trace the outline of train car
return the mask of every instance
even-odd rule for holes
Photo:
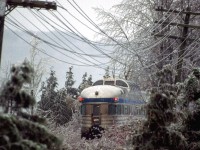
[[[79,100],[81,103],[81,107],[82,125],[81,132],[82,136],[87,135],[93,126],[98,127],[102,129],[105,129],[114,125],[122,125],[127,123],[128,118],[130,119],[131,116],[144,116],[145,114],[144,107],[145,101],[139,87],[135,83],[123,80],[121,79],[107,78],[94,82],[93,86],[87,88],[82,91],[80,95]]]

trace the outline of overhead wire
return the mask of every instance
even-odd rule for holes
[[[49,32],[54,34],[59,40],[70,49],[73,51],[75,51],[71,54],[73,54],[79,57],[79,56],[83,59],[87,60],[89,62],[94,64],[95,66],[96,64],[85,57],[79,54],[79,55],[75,53],[74,52],[76,51],[74,50],[68,45],[64,42],[62,41],[63,40],[58,37],[57,37],[58,36],[53,33],[55,32],[51,32],[49,28],[44,24],[41,22],[42,21],[38,19],[33,12],[31,13],[37,18],[39,22],[47,28]],[[84,53],[82,54],[86,54],[86,53],[74,44],[64,36],[61,34],[60,33],[57,29],[54,28],[56,32],[60,35],[71,44],[76,48],[82,52]],[[96,61],[100,63],[103,63],[99,61],[94,58],[89,56],[91,58]],[[43,19],[45,18],[40,18]]]
[[[158,40],[160,41],[154,44],[149,47],[148,48],[147,46],[148,50],[156,46],[161,43],[167,38],[169,37],[166,37],[171,35],[170,32],[174,31],[172,30],[169,32],[169,35],[166,34],[161,40]],[[172,18],[174,19],[172,20],[171,21],[169,24],[174,20],[176,19],[179,14],[179,13],[175,16],[177,17]],[[143,47],[139,49],[145,49]],[[166,28],[161,29],[164,30]],[[164,26],[167,27],[167,26],[168,25]],[[80,7],[79,6],[79,8],[80,8]],[[175,30],[175,27],[174,28]]]
[[[186,39],[182,41],[173,51],[166,56],[164,57],[160,60],[159,61],[145,67],[145,68],[149,68],[153,66],[154,65],[155,65],[161,62],[167,58],[172,54],[174,53],[174,51],[178,49],[183,43],[184,41],[185,43]],[[185,48],[185,52],[187,49],[189,48]],[[198,39],[198,38],[197,37],[197,39]],[[181,55],[181,57],[182,57],[182,56]],[[178,62],[177,61],[177,63],[178,63]],[[174,65],[175,65],[175,64],[174,63]]]
[[[194,39],[194,41],[187,48],[183,49],[184,50],[184,53],[181,56],[179,56],[180,58],[184,59],[184,56],[186,56],[189,53],[193,52],[194,50],[197,50],[195,49],[196,45],[198,45],[197,40],[199,42],[200,36],[198,36],[196,39]],[[176,62],[176,64],[173,64],[173,66],[176,66],[181,60],[179,60]],[[194,47],[190,49],[191,46],[193,43],[196,43]],[[195,54],[195,53],[190,56],[194,56]],[[189,49],[190,49],[190,50]]]
[[[196,43],[194,47],[193,45],[193,48],[189,50],[190,46],[195,42],[199,41],[200,37],[198,37],[186,48],[182,50],[186,51],[179,57],[183,57],[184,60],[184,57],[183,56],[188,54],[186,53],[192,53],[195,49],[196,45],[200,43]],[[180,48],[180,46],[184,41],[183,42],[179,44],[180,45],[176,47],[175,50],[169,54],[161,60],[157,62],[153,63],[146,68],[149,68],[161,62],[167,58],[172,54],[174,53],[174,51],[176,51],[179,46]],[[177,65],[180,61],[179,59],[177,62],[172,64],[171,66],[174,67],[178,66]],[[192,54],[191,57],[195,55],[196,54]],[[150,75],[156,74],[154,73]],[[177,70],[179,70],[178,68]]]
[[[53,16],[60,20],[61,23],[62,21],[63,25],[64,25],[77,36],[78,36],[86,43],[90,45],[95,45],[95,47],[99,47],[96,49],[99,49],[103,51],[109,52],[108,51],[108,50],[104,48],[99,48],[101,47],[97,46],[97,44],[96,44],[87,38],[76,28],[71,24],[73,23],[71,23],[58,11],[57,10],[57,14],[59,14],[63,19],[64,20],[71,26],[71,28],[64,23],[65,22],[59,19],[61,18],[57,17],[57,15],[52,11],[50,12],[54,15]],[[98,51],[100,50],[98,50],[96,50]],[[111,52],[110,54],[112,54]]]
[[[163,41],[165,40],[166,36],[163,37],[165,38],[163,38],[156,43],[152,46],[152,44],[150,47],[146,46],[147,47],[141,47],[137,49],[133,49],[137,56],[139,56],[136,51],[137,50],[149,50],[153,47],[159,44]],[[86,15],[88,14],[85,14],[83,10],[77,5],[75,1],[73,1],[79,9],[83,12],[85,16],[87,16],[87,19],[88,17],[90,21],[92,21],[92,24],[97,27],[100,31],[102,31],[92,20]],[[113,40],[113,38],[108,35],[104,32],[102,32],[108,36],[108,38],[110,38],[121,46],[123,47],[125,47],[120,44],[115,40]],[[75,8],[75,6],[68,0],[67,1],[80,13],[80,11]],[[178,17],[179,13],[178,13],[169,24],[164,27],[166,27],[176,18]],[[165,28],[161,29],[164,30],[164,29]],[[166,17],[165,19],[167,19]],[[172,12],[171,13],[172,15]]]
[[[47,41],[39,37],[37,37],[38,39],[45,43],[55,47],[61,49],[65,50],[71,53],[75,53],[81,55],[91,56],[94,57],[98,57],[98,56],[101,57],[99,55],[97,56],[97,55],[93,55],[80,53],[67,49],[54,44],[49,42],[50,41]],[[24,24],[19,23],[20,22],[13,17],[11,16],[13,20],[15,20],[16,23],[17,21],[21,26],[26,27],[22,25]],[[55,40],[50,37],[45,33],[44,32],[40,30],[42,33],[46,34],[46,36],[50,38],[51,40],[55,42]]]
[[[113,57],[108,57],[111,58]]]
[[[57,19],[66,27],[68,27],[66,28],[70,30],[70,33],[72,33],[76,36],[80,38],[82,41],[82,42],[87,43],[89,42],[93,44],[93,45],[97,45],[95,44],[86,38],[84,38],[79,35],[75,32],[67,25],[62,21],[61,21],[55,14],[51,15],[55,17],[55,15]],[[67,30],[66,29],[62,27],[56,22],[51,18],[40,12],[39,11],[40,15],[41,15],[45,16],[43,17],[47,19],[53,23],[60,27],[66,31],[69,31]],[[106,50],[104,49],[100,48],[103,50]],[[112,52],[109,53],[112,54]],[[63,15],[62,17],[64,18]],[[45,21],[48,22],[47,20]],[[108,51],[107,49],[106,51]]]
[[[73,65],[80,66],[94,66],[92,67],[97,66],[98,66],[98,68],[101,68],[100,64],[99,67],[98,65],[94,65],[86,64],[85,62],[81,62],[82,61],[75,59],[78,63],[79,62],[80,62],[82,63],[86,65],[84,65],[73,63],[67,62],[57,58],[53,56],[48,54],[48,56],[60,61],[63,62]],[[27,30],[20,27],[22,25],[18,26],[15,22],[12,22],[12,20],[10,20],[13,24],[12,25],[14,24],[16,28],[17,27],[19,29],[20,29],[25,32],[34,37],[40,39],[39,37],[29,31],[27,31]],[[58,52],[74,60],[74,59],[75,58],[72,58],[64,53],[60,52],[61,51],[55,50],[53,47],[53,50]],[[44,53],[45,54],[47,53],[45,52],[40,50],[40,52]],[[7,21],[10,25],[11,23],[10,24],[7,20],[6,23]],[[28,43],[27,40],[26,43]],[[9,21],[9,18],[8,19]],[[19,35],[18,36],[19,38]],[[50,46],[51,48],[51,45]]]
[[[121,46],[121,44],[120,44],[115,40],[113,40],[113,38],[108,35],[100,28],[99,27],[90,17],[86,14],[74,0],[72,0],[74,3],[78,8],[78,9],[68,0],[67,0],[68,2],[69,3],[81,14],[85,17],[83,18],[88,18],[89,22],[91,22],[91,24],[92,24],[106,35],[106,36]],[[175,12],[175,9],[173,9],[171,13],[170,11],[170,15],[169,14],[167,18],[166,16],[164,20],[162,18],[158,21],[162,23],[164,22],[164,21],[168,19],[169,16],[173,13],[174,10]],[[178,12],[180,13],[177,13],[176,18],[175,16],[173,20],[178,17],[178,15],[182,12]],[[159,31],[161,32],[163,30],[165,30],[165,26],[162,30]],[[169,22],[170,23],[166,25],[166,28],[171,22],[173,21]],[[162,24],[158,24],[158,28],[160,25]],[[154,30],[157,28],[153,27]],[[140,49],[145,49],[143,47]],[[78,10],[79,8],[80,10],[81,11]],[[141,39],[144,40],[144,39],[145,38]]]
[[[156,46],[159,44],[162,43],[162,41],[164,41],[168,37],[165,35],[165,36],[161,42],[158,42],[157,44],[154,44],[149,47],[147,47],[148,48],[148,50]],[[91,44],[91,42],[88,41],[82,37],[81,37],[81,40],[83,40],[85,42],[87,41],[89,43]],[[113,59],[111,55],[109,58]],[[105,52],[102,53],[102,51],[100,51],[101,53],[104,54]],[[171,35],[169,31],[169,35]],[[144,49],[144,48],[141,48],[141,49]],[[108,57],[109,55],[106,55]],[[121,64],[124,64],[124,63],[121,63]],[[94,44],[93,42],[92,44]],[[93,57],[92,55],[91,57]],[[55,14],[54,14],[55,17]],[[169,25],[170,23],[168,24]],[[122,47],[125,48],[125,47]],[[166,26],[167,26],[167,25]],[[76,31],[76,30],[75,30]],[[172,31],[171,31],[172,32]],[[83,40],[84,39],[84,40]],[[171,44],[172,45],[172,44]],[[147,49],[146,49],[147,50]],[[119,62],[120,63],[120,62]]]
[[[75,59],[76,61],[79,61],[79,62],[84,63],[85,63],[77,59],[74,58],[65,54],[65,53],[61,52],[62,51],[56,50],[54,49],[54,47],[52,47],[52,45],[49,45],[52,48],[52,50],[56,51],[64,55],[67,57],[71,58],[72,60]],[[26,27],[24,27],[22,24],[20,26],[23,26],[25,32],[28,33],[30,35],[38,39],[40,39],[37,35],[35,35],[29,31],[28,31]],[[16,23],[11,20],[10,20],[10,18],[7,19],[11,22],[14,23],[16,25]],[[15,20],[16,21],[16,20]],[[18,26],[19,27],[19,26]],[[23,31],[23,30],[22,30]],[[89,65],[89,64],[88,65]]]
[[[64,8],[60,2],[57,1],[59,0],[56,0],[57,6],[58,7],[64,10],[71,16],[76,20],[89,29],[94,32],[98,34],[103,34],[100,32],[96,31],[84,23],[82,22],[84,21],[82,21],[76,17],[65,8]],[[96,45],[107,46],[114,46],[117,44],[113,44],[101,43],[96,41],[92,41],[88,39],[90,42]]]
[[[108,54],[104,52],[104,51],[94,44],[87,40],[87,38],[86,38],[75,28],[74,27],[70,22],[66,20],[67,22],[68,23],[69,23],[72,28],[82,36],[80,36],[76,33],[58,17],[52,12],[50,13],[55,17],[61,22],[69,29],[73,32],[75,33],[73,34],[77,34],[77,36],[78,36],[87,43],[89,44],[87,45],[89,45],[101,53],[109,58],[111,58],[111,59],[116,61],[122,64],[123,64],[125,63],[121,62],[118,60],[114,58]]]
[[[174,8],[173,12],[175,10]],[[179,14],[181,12],[180,10]],[[168,26],[170,24],[169,22]],[[75,4],[74,0],[73,1]],[[178,13],[177,16],[179,15]],[[69,2],[69,1],[68,0],[68,2]],[[79,8],[80,8],[80,7],[79,6]],[[158,20],[158,22],[159,22],[159,21]],[[164,21],[163,20],[163,22],[164,22]],[[162,24],[162,23],[161,22],[161,24]],[[177,48],[176,47],[176,49],[177,49]]]
[[[52,58],[63,63],[64,63],[76,66],[89,66],[91,65],[85,65],[77,64],[65,61],[55,57],[51,55],[40,49],[36,47],[37,50],[51,58]],[[13,30],[8,26],[6,25],[5,24],[6,28],[7,28],[13,32],[11,33],[13,33],[18,37],[23,40],[23,41],[31,46],[34,46],[30,44],[31,43],[27,41]],[[105,68],[98,67],[98,68],[103,69]],[[92,67],[96,67],[97,66],[90,66]]]
[[[41,15],[37,14],[36,15],[47,23],[54,29],[58,32],[59,32],[61,31],[57,29],[59,28],[54,27],[56,26],[50,25],[52,24],[45,19],[46,18],[51,19],[47,17],[41,13],[39,14]],[[68,42],[78,49],[84,53],[82,54],[85,54],[87,56],[98,57],[102,57],[102,56],[98,54],[99,55],[95,54],[97,55],[93,54],[87,54],[82,50],[78,47],[72,42],[65,37],[64,37]],[[54,20],[49,20],[52,21]],[[66,28],[65,30],[67,31]],[[108,53],[111,54],[113,53]],[[53,23],[55,23],[54,21]],[[85,44],[85,41],[84,42]]]

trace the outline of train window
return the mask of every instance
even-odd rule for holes
[[[108,114],[113,115],[117,114],[116,113],[116,105],[114,105],[110,104],[108,108]]]
[[[124,114],[128,114],[128,106],[124,106]]]
[[[116,114],[121,114],[121,105],[117,105],[116,112]]]
[[[127,83],[121,80],[116,80],[116,84],[117,86],[128,87]]]
[[[103,80],[99,80],[97,81],[92,85],[94,86],[99,85],[103,85]]]
[[[100,105],[93,105],[93,115],[96,116],[100,115]]]
[[[104,85],[114,85],[114,81],[106,81],[105,80]]]
[[[133,111],[133,106],[131,104],[130,109],[130,114],[133,115],[134,114]]]
[[[124,105],[121,105],[121,114],[124,114]]]
[[[134,109],[134,114],[137,115],[138,115],[138,106],[135,106]]]
[[[129,104],[128,109],[128,113],[130,116],[131,112],[131,106]]]
[[[81,113],[82,115],[86,115],[86,105],[81,105]]]

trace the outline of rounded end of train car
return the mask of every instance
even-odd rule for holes
[[[117,97],[123,94],[124,94],[124,92],[121,88],[109,85],[98,85],[96,86],[92,86],[85,89],[81,92],[80,97],[85,98],[108,98]],[[80,99],[79,100],[80,102]]]

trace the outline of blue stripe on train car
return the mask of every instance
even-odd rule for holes
[[[115,103],[119,103],[132,104],[144,104],[145,102],[141,100],[132,100],[120,98],[119,97],[118,101],[114,101],[114,99],[112,98],[83,98],[85,99],[81,102],[84,103],[99,102]]]

